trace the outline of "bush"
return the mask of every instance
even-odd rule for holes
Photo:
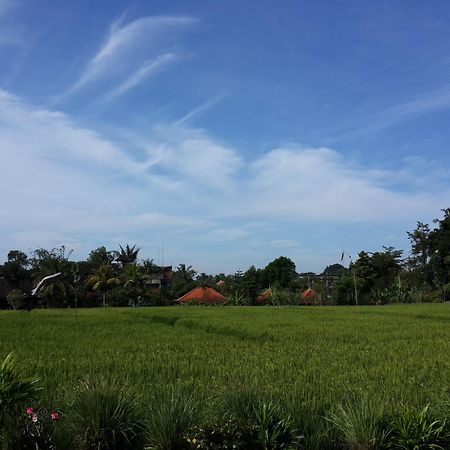
[[[20,372],[15,368],[14,363],[13,355],[10,353],[0,365],[0,427],[5,416],[10,412],[16,413],[24,405],[31,400],[38,389],[37,385],[38,381],[33,379],[24,378]]]
[[[160,391],[155,394],[151,400],[152,405],[151,412],[148,422],[149,427],[148,436],[150,448],[166,450],[188,449],[191,445],[188,436],[192,434],[191,431],[200,418],[200,406],[198,402],[195,398],[192,391],[188,390],[179,386],[171,386],[171,387]]]
[[[222,410],[222,420],[215,428],[214,433],[207,429],[201,441],[203,448],[224,448],[275,449],[291,448],[298,443],[298,438],[293,425],[293,419],[283,410],[279,404],[273,401],[266,401],[253,386],[237,390],[231,391],[223,396],[219,411]],[[217,439],[217,433],[226,443],[228,447],[215,447],[213,437]]]
[[[28,406],[21,414],[7,417],[1,442],[3,450],[14,450],[21,449],[26,450],[28,449],[33,450],[37,449],[42,450],[53,450],[66,447],[57,446],[55,442],[55,427],[61,416],[58,412],[50,412],[44,409],[37,410]]]
[[[21,411],[25,411],[25,405],[32,400],[33,397],[38,390],[37,384],[37,380],[24,378],[21,373],[15,368],[12,354],[9,354],[0,365],[0,434],[3,449],[14,448],[14,442],[22,432],[22,424],[20,419]]]
[[[28,299],[22,290],[18,289],[14,289],[7,294],[7,303],[15,310],[27,309],[31,309],[31,303],[30,299]]]
[[[339,405],[327,415],[327,420],[332,423],[338,432],[341,443],[349,450],[375,450],[384,448],[388,438],[389,432],[385,427],[383,418],[384,414],[383,409],[379,402],[374,399],[367,396],[362,396],[359,398]]]
[[[391,443],[390,448],[395,449],[416,450],[427,449],[442,450],[446,449],[449,442],[449,436],[446,430],[446,423],[445,419],[437,419],[431,412],[428,405],[421,409],[417,409],[410,406],[403,405],[391,421],[392,430]]]
[[[143,423],[137,411],[136,397],[124,386],[115,381],[108,382],[104,380],[96,381],[87,380],[80,383],[75,392],[75,398],[67,415],[67,423],[77,449],[84,450],[131,450],[143,448],[144,428]]]

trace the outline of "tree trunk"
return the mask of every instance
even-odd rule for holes
[[[102,295],[103,301],[103,307],[106,307],[106,291],[104,291]]]

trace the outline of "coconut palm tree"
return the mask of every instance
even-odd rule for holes
[[[147,290],[148,290],[147,285],[150,281],[149,275],[143,272],[142,268],[138,264],[135,263],[125,266],[122,276],[124,283],[123,285],[129,295],[131,300],[134,305],[140,303]]]
[[[100,266],[98,270],[92,275],[88,277],[87,284],[88,287],[92,288],[92,290],[97,291],[102,293],[103,307],[107,306],[106,305],[106,295],[107,291],[112,289],[117,286],[121,285],[121,280],[117,277],[115,275],[112,270],[112,265],[105,264]]]
[[[117,261],[121,262],[124,265],[136,262],[138,253],[139,253],[140,249],[136,248],[136,244],[131,247],[127,244],[125,248],[124,248],[120,245],[119,244],[120,250],[117,259]]]

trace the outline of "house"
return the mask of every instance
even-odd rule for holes
[[[221,294],[214,289],[210,287],[204,287],[198,286],[193,289],[181,297],[174,301],[178,304],[188,303],[211,304],[223,304],[227,302],[227,299]]]
[[[172,282],[173,274],[172,266],[163,266],[161,272],[154,273],[148,274],[148,280],[147,284],[154,290],[159,292],[161,289],[170,288]]]
[[[300,304],[305,305],[314,305],[318,303],[318,296],[317,292],[313,289],[309,288],[304,291],[301,294]]]
[[[257,297],[257,301],[263,303],[270,303],[270,299],[272,294],[272,292],[270,288],[267,289],[266,289]]]

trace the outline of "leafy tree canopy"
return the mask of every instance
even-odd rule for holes
[[[271,262],[263,269],[262,278],[267,285],[271,285],[276,284],[282,287],[287,287],[297,276],[295,263],[289,258],[282,256],[277,258]]]

